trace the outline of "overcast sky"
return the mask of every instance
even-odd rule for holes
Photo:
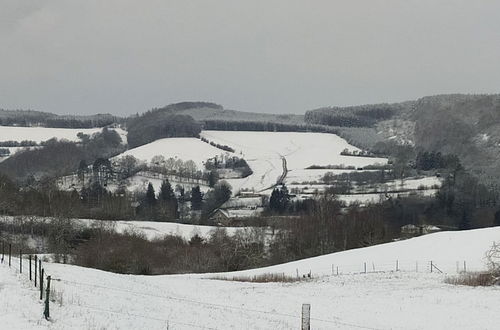
[[[175,102],[190,100],[201,100],[219,103],[230,109],[261,112],[302,113],[306,110],[329,105],[347,105],[406,100],[433,94],[461,92],[472,93],[497,93],[500,85],[500,1],[451,1],[399,0],[395,1],[273,0],[238,1],[234,0],[157,0],[45,0],[0,0],[0,108],[26,108],[61,113],[99,113],[130,114]]]

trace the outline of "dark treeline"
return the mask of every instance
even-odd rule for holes
[[[215,103],[199,101],[190,101],[192,102],[186,101],[188,102],[182,102],[171,104],[161,108],[155,108],[151,111],[153,111],[173,112],[192,109],[205,108],[209,108],[214,109],[223,110],[223,106]]]
[[[310,125],[288,124],[275,122],[253,121],[236,121],[214,120],[205,120],[203,123],[203,129],[208,130],[240,131],[260,131],[283,132],[313,132],[336,133],[338,132],[333,128],[319,125]]]
[[[0,147],[25,147],[36,146],[40,145],[39,143],[35,141],[29,140],[17,141],[10,140],[6,141],[0,141]]]
[[[327,108],[309,111],[305,115],[305,121],[310,124],[326,125],[330,126],[347,127],[372,127],[377,121],[386,120],[392,117],[401,107],[397,104],[380,104],[378,105],[355,106],[342,108],[338,107]]]
[[[51,118],[46,120],[43,126],[47,127],[58,128],[84,128],[103,127],[117,123],[119,119],[117,117],[110,115],[96,115],[91,118],[87,119],[86,117],[81,118],[75,117],[63,117]]]
[[[128,143],[131,148],[146,144],[161,138],[180,137],[198,137],[201,131],[201,125],[194,121],[194,120],[191,116],[185,115],[172,114],[169,112],[164,112],[160,110],[151,110],[140,116],[129,119],[127,123],[128,137]]]
[[[0,126],[19,126],[23,127],[38,126],[57,128],[90,128],[107,126],[118,122],[121,118],[108,114],[101,114],[85,116],[58,115],[50,113],[30,110],[6,110],[0,109]]]
[[[459,158],[455,155],[444,155],[440,152],[435,152],[419,151],[416,157],[415,166],[416,170],[421,170],[426,171],[434,169],[453,168],[460,168],[461,166]]]
[[[113,130],[105,128],[100,132],[90,136],[80,133],[81,143],[77,143],[64,140],[51,139],[43,143],[44,147],[40,149],[28,150],[17,153],[0,163],[0,172],[7,175],[12,178],[23,181],[31,177],[36,179],[44,177],[56,177],[76,172],[82,159],[88,163],[92,163],[98,158],[108,158],[124,151],[124,146],[119,135]]]
[[[209,140],[205,138],[201,137],[200,140],[213,146],[219,149],[230,152],[235,152],[235,150],[229,146],[225,145],[222,145]]]

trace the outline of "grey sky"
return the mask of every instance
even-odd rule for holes
[[[59,113],[99,113],[129,114],[184,100],[205,100],[223,104],[226,108],[258,112],[301,113],[308,109],[329,105],[347,105],[412,99],[426,95],[456,92],[493,93],[500,91],[500,1],[442,1],[408,0],[388,1],[368,0],[364,1],[222,0],[137,1],[121,0],[0,0],[0,108],[28,108]]]

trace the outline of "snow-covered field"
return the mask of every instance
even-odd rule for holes
[[[77,133],[81,132],[90,135],[102,130],[102,128],[83,128],[79,129],[67,128],[57,128],[35,127],[24,127],[0,126],[0,141],[19,141],[28,140],[38,142],[46,141],[53,138],[70,140],[71,141],[78,141]],[[113,128],[120,136],[125,144],[126,142],[127,132],[119,128]]]
[[[131,155],[142,161],[150,162],[153,157],[159,155],[163,156],[167,159],[170,158],[179,159],[185,161],[191,160],[195,162],[199,170],[203,170],[205,161],[210,158],[223,154],[227,152],[214,147],[196,138],[164,138],[129,150],[116,157]]]
[[[416,190],[408,192],[402,192],[380,193],[352,194],[348,195],[337,195],[340,201],[344,201],[348,205],[355,203],[360,204],[372,204],[379,203],[388,199],[389,198],[407,197],[412,195],[417,196],[424,196],[428,197],[435,196],[438,191],[437,189],[428,189],[426,190]]]
[[[313,279],[294,283],[254,283],[214,280],[211,275],[131,276],[60,264],[45,264],[46,271],[55,279],[52,283],[55,300],[51,305],[51,322],[42,320],[42,305],[38,299],[36,289],[29,285],[26,274],[16,276],[16,270],[0,264],[0,302],[2,327],[10,329],[271,329],[299,329],[301,304],[311,303],[311,329],[498,329],[500,314],[496,308],[500,291],[498,287],[476,288],[449,285],[442,282],[447,274],[431,273],[423,267],[417,272],[409,270],[361,274],[331,275],[331,264],[339,265],[372,262],[376,265],[397,260],[433,260],[446,271],[456,273],[455,261],[467,260],[467,265],[473,269],[483,268],[483,255],[494,240],[500,240],[500,227],[463,232],[438,233],[399,242],[312,258],[286,264],[238,273],[249,275],[281,271],[294,276],[298,268],[301,273],[312,271]],[[446,260],[454,264],[446,269]],[[14,258],[13,264],[19,261]]]
[[[149,239],[161,238],[163,236],[170,234],[181,236],[187,240],[196,234],[203,237],[208,237],[212,231],[221,227],[198,225],[185,224],[166,222],[144,221],[128,221],[120,220],[114,221],[86,219],[72,219],[76,223],[84,226],[103,225],[113,229],[120,233],[127,231],[131,231],[143,234]],[[16,217],[8,216],[0,216],[0,222],[7,224],[18,221],[20,221]],[[30,217],[29,221],[49,222],[52,218],[44,217]],[[240,227],[225,227],[229,235],[233,235],[238,229],[243,229]]]
[[[180,236],[187,240],[196,235],[206,238],[210,236],[211,232],[220,227],[174,223],[164,222],[142,221],[104,221],[107,223],[113,225],[115,230],[120,233],[127,231],[142,233],[149,239],[161,238],[163,236],[171,234]],[[229,235],[233,235],[238,229],[243,229],[240,227],[225,227]],[[90,225],[97,220],[78,219],[77,221]]]
[[[310,182],[321,182],[323,177],[327,173],[332,173],[335,175],[339,175],[345,173],[350,173],[358,171],[357,169],[294,169],[289,171],[286,177],[285,181],[287,185],[295,183]],[[369,169],[365,172],[370,171]]]
[[[324,133],[284,132],[256,132],[234,131],[203,131],[200,135],[211,141],[229,146],[235,149],[237,155],[243,156],[253,170],[254,174],[244,179],[234,179],[228,180],[235,190],[246,189],[259,191],[264,190],[274,185],[283,172],[285,162],[287,171],[300,170],[306,178],[311,176],[305,173],[305,168],[312,165],[341,165],[359,167],[376,164],[387,164],[387,159],[379,158],[344,156],[339,154],[346,148],[353,150],[359,150],[337,135]],[[294,180],[301,180],[296,176]]]

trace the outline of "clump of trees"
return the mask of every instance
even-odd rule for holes
[[[16,141],[9,140],[7,141],[1,141],[0,143],[0,147],[25,147],[36,146],[41,145],[35,141],[30,140]]]
[[[6,157],[10,155],[10,150],[7,148],[0,148],[0,157]]]
[[[163,221],[172,222],[176,221],[179,217],[178,201],[171,185],[169,181],[166,178],[162,183],[157,198],[153,185],[149,182],[146,192],[139,205],[138,208],[137,214],[140,219],[152,221]]]
[[[203,224],[211,224],[209,218],[213,211],[220,207],[227,201],[230,199],[232,192],[232,188],[228,182],[224,181],[219,181],[213,188],[205,194],[203,203],[201,216],[201,220]]]
[[[460,160],[456,155],[452,154],[448,154],[444,155],[440,152],[419,151],[416,157],[415,164],[415,169],[426,171],[434,169],[460,169],[461,167]]]
[[[375,105],[369,105],[345,107],[337,107],[323,108],[306,112],[305,116],[305,120],[307,123],[342,127],[372,127],[376,122],[389,119],[396,113],[402,109],[402,105],[398,104],[377,104]]]
[[[180,137],[198,137],[201,131],[201,125],[195,121],[192,117],[187,115],[173,114],[169,112],[164,112],[159,109],[149,111],[140,116],[129,119],[127,123],[128,137],[128,143],[131,148],[146,144],[161,138]]]
[[[0,172],[21,181],[25,181],[30,177],[34,177],[38,179],[44,177],[57,177],[69,174],[77,171],[82,160],[90,164],[99,158],[109,158],[124,151],[125,146],[123,145],[120,137],[116,131],[105,128],[100,132],[96,133],[91,136],[85,136],[81,143],[69,142],[71,141],[52,139],[44,142],[43,148],[18,152],[7,159],[0,164]]]
[[[263,256],[265,255],[264,234],[261,229],[252,229],[242,230],[230,237],[224,229],[217,229],[207,238],[195,235],[188,241],[179,236],[169,235],[157,240],[149,241],[141,234],[129,232],[122,234],[118,234],[111,230],[95,231],[87,242],[80,245],[74,250],[75,264],[119,273],[148,275],[157,274],[170,274],[200,272],[220,272],[242,270],[266,265],[267,260]]]
[[[210,172],[218,172],[218,170],[232,170],[239,173],[240,178],[244,178],[254,173],[253,172],[247,162],[242,158],[237,157],[233,156],[222,155],[222,156],[209,159],[205,162],[205,168]],[[213,180],[214,178],[210,178]]]
[[[222,150],[230,152],[235,152],[235,150],[229,146],[225,145],[222,145],[209,140],[203,137],[202,137],[199,139],[203,142],[210,144],[210,145]]]

